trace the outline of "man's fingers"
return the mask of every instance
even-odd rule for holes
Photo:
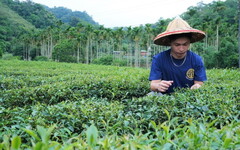
[[[166,91],[168,88],[161,86],[158,88],[158,91],[162,92],[166,92]]]
[[[158,91],[159,90],[161,92],[167,92],[165,91],[169,89],[168,88],[172,85],[173,81],[168,81],[162,80],[159,85]]]
[[[167,88],[171,86],[173,83],[173,81],[164,81],[164,80],[160,82],[161,85]]]
[[[168,88],[170,86],[167,84],[162,83],[160,86],[164,88]]]

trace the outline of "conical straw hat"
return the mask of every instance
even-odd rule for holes
[[[191,33],[190,42],[193,43],[201,40],[205,37],[205,33],[203,31],[192,28],[188,23],[179,17],[176,18],[168,24],[167,28],[165,32],[161,33],[155,37],[154,42],[154,44],[168,46],[170,46],[170,41],[169,36],[172,35],[176,34]]]

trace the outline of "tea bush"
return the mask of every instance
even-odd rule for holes
[[[148,78],[149,70],[138,68],[93,65],[47,62],[29,62],[13,60],[9,61],[4,60],[0,60],[0,99],[1,103],[0,110],[0,149],[118,149],[238,149],[240,146],[240,124],[239,120],[240,108],[240,85],[238,84],[240,80],[240,72],[236,69],[217,69],[207,70],[208,80],[201,89],[194,90],[184,89],[178,90],[173,94],[159,97],[153,96],[146,96],[149,91],[149,85]]]
[[[14,68],[7,68],[7,60],[5,64],[3,63],[2,73],[0,82],[1,88],[0,94],[5,107],[9,107],[22,106],[26,104],[34,104],[37,102],[41,102],[49,104],[54,104],[66,100],[75,100],[79,98],[91,98],[89,97],[107,98],[111,100],[120,100],[125,98],[138,97],[145,95],[148,91],[147,71],[143,69],[137,69],[133,70],[130,68],[126,68],[107,66],[87,65],[65,64],[59,65],[53,62],[42,62],[40,63],[34,62],[30,65],[24,62],[18,66],[11,66]]]

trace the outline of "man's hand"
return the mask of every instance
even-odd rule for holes
[[[159,80],[154,80],[152,81],[151,82],[151,90],[161,92],[166,92],[168,89],[173,83],[173,81]]]
[[[203,84],[203,82],[201,81],[194,81],[194,85],[192,85],[190,89],[191,89],[191,90],[200,88]]]
[[[191,89],[191,90],[200,88],[202,86],[199,84],[196,84],[192,85],[190,89]]]

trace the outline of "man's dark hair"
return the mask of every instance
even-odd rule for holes
[[[170,43],[175,40],[182,37],[186,37],[189,38],[190,42],[191,41],[192,35],[191,33],[183,33],[181,34],[174,34],[169,36],[169,39]]]

